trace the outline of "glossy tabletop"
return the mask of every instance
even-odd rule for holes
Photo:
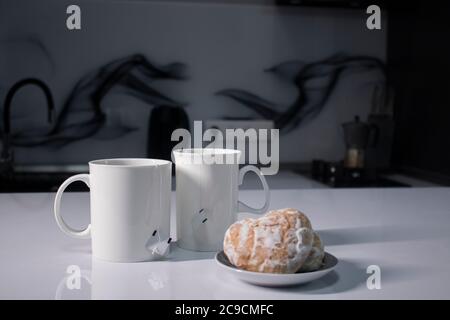
[[[203,253],[181,250],[174,245],[168,259],[164,261],[135,263],[111,263],[91,258],[89,240],[78,240],[67,237],[58,229],[53,217],[52,207],[54,194],[0,194],[0,299],[7,299],[256,299],[381,299],[404,298],[450,298],[450,188],[395,188],[389,189],[305,189],[273,190],[271,208],[294,207],[307,213],[315,229],[319,231],[327,250],[340,260],[336,269],[325,277],[307,285],[285,288],[265,288],[243,283],[220,271],[213,259],[214,253]],[[67,221],[73,225],[80,227],[88,223],[89,193],[69,193],[64,195],[63,211]],[[378,266],[381,271],[381,289],[369,289],[366,283],[369,276],[366,269],[372,265]],[[245,190],[240,193],[240,198],[258,206],[261,195],[259,191]]]

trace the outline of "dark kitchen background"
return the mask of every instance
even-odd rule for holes
[[[2,148],[0,164],[0,192],[52,191],[70,174],[87,171],[87,162],[93,159],[117,157],[144,157],[167,158],[171,149],[170,134],[175,128],[192,128],[193,120],[204,120],[204,127],[232,128],[239,127],[280,128],[280,174],[268,180],[272,188],[307,187],[387,187],[450,184],[450,117],[449,84],[448,5],[422,2],[395,5],[379,2],[330,0],[290,1],[249,0],[245,1],[139,1],[85,0],[74,3],[66,1],[0,0],[0,85]],[[66,27],[66,9],[72,3],[81,7],[81,30],[69,31]],[[377,3],[381,8],[381,30],[368,30],[366,7]]]

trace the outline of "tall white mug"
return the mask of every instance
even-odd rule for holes
[[[239,160],[241,152],[238,150],[205,148],[207,149],[181,149],[173,151],[176,168],[176,175],[177,243],[180,247],[191,250],[204,251],[217,251],[222,249],[224,235],[228,227],[237,220],[237,212],[265,213],[269,206],[270,195],[267,183],[259,169],[254,166],[249,165],[239,169]],[[242,184],[244,175],[252,170],[260,179],[264,190],[264,205],[260,208],[253,208],[238,200],[238,186]]]
[[[93,256],[108,261],[126,262],[147,261],[157,259],[165,255],[168,251],[170,240],[170,210],[171,188],[171,171],[172,165],[170,161],[151,159],[106,159],[89,162],[89,174],[78,174],[67,179],[57,191],[54,206],[54,212],[57,223],[61,230],[70,236],[83,239],[91,238]],[[67,225],[62,216],[60,208],[62,195],[67,186],[75,181],[81,181],[90,187],[90,223],[85,230],[76,230]]]

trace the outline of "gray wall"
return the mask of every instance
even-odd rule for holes
[[[6,89],[23,77],[35,76],[43,79],[51,85],[59,111],[66,96],[80,77],[111,60],[138,52],[145,54],[152,61],[159,64],[181,61],[188,64],[189,81],[182,82],[160,83],[158,87],[171,96],[189,103],[188,112],[191,120],[203,120],[225,116],[253,116],[254,114],[231,100],[213,95],[216,90],[232,87],[245,89],[282,104],[289,104],[295,97],[296,89],[262,70],[283,61],[295,59],[311,61],[323,58],[338,52],[372,55],[384,59],[386,47],[386,24],[382,31],[370,31],[365,28],[366,13],[362,10],[353,10],[286,7],[188,2],[120,1],[76,1],[82,7],[82,31],[69,32],[65,24],[67,1],[24,1],[0,0],[0,98],[3,102]],[[320,157],[330,160],[340,160],[344,149],[340,124],[357,113],[364,118],[370,109],[371,82],[376,78],[376,74],[354,74],[341,81],[324,111],[313,121],[282,137],[279,156],[283,162],[298,162]],[[113,94],[103,103],[112,121],[120,121],[138,124],[143,129],[122,138],[109,141],[93,139],[74,143],[56,152],[43,147],[31,149],[16,149],[16,160],[22,163],[80,163],[90,159],[117,156],[145,156],[146,127],[151,107],[128,96]],[[14,129],[45,124],[44,101],[36,89],[28,88],[14,102]],[[41,41],[45,46],[51,62],[46,55],[30,38]]]

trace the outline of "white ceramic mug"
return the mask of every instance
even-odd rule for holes
[[[54,206],[54,212],[57,224],[64,232],[70,236],[83,239],[92,238],[92,252],[93,256],[104,260],[122,262],[148,261],[164,256],[168,251],[170,240],[170,210],[171,188],[171,171],[172,165],[170,161],[151,159],[108,159],[89,162],[89,174],[78,174],[67,179],[57,191]],[[60,212],[61,198],[66,187],[74,181],[81,181],[90,187],[90,223],[85,230],[76,230],[67,225]]]
[[[239,160],[241,152],[237,150],[227,149],[210,149],[181,149],[173,151],[176,168],[177,243],[181,248],[200,251],[217,251],[222,249],[224,235],[228,227],[237,220],[237,213],[242,211],[254,213],[265,213],[269,207],[270,195],[268,185],[260,170],[254,166],[249,165],[239,169]],[[260,179],[264,190],[264,205],[260,208],[253,208],[238,200],[238,186],[242,184],[244,175],[252,170]]]

